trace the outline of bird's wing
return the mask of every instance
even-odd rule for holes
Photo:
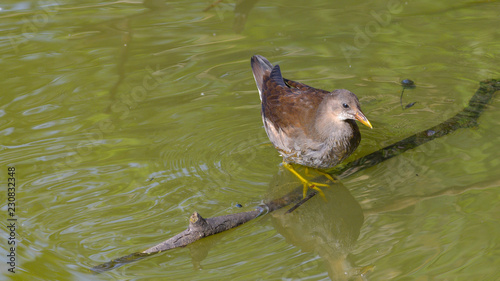
[[[288,87],[298,89],[306,93],[312,91],[318,92],[322,94],[327,94],[330,92],[321,89],[317,89],[300,82],[294,81],[284,78],[283,77],[284,82]]]
[[[282,150],[289,150],[297,145],[291,142],[296,139],[304,139],[304,136],[311,132],[316,116],[318,106],[328,92],[323,90],[313,88],[302,83],[289,80],[283,78],[280,70],[279,65],[275,65],[269,75],[264,77],[263,81],[261,97],[262,97],[262,116],[269,136],[274,145]]]

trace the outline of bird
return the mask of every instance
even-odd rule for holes
[[[270,140],[283,158],[283,166],[299,178],[304,186],[303,193],[304,199],[309,188],[318,191],[324,198],[324,194],[318,186],[329,186],[325,184],[312,182],[306,179],[295,170],[292,163],[322,171],[336,166],[352,154],[358,146],[361,140],[361,135],[356,120],[370,128],[374,128],[362,111],[357,96],[349,90],[341,89],[330,91],[315,88],[302,83],[286,79],[282,75],[279,64],[274,66],[264,57],[259,55],[254,55],[251,59],[251,66],[254,78],[258,89],[261,102],[261,114],[265,130]]]

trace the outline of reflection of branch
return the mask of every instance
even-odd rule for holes
[[[211,4],[204,9],[203,12],[206,12],[213,8],[223,1],[224,0],[217,0]]]
[[[240,0],[236,2],[234,10],[234,15],[233,30],[237,33],[241,33],[244,29],[248,16],[248,15],[255,5],[259,0]],[[216,8],[219,4],[223,2],[223,0],[216,0],[204,9],[203,8],[203,12],[207,12],[213,8]]]
[[[111,30],[114,34],[118,29],[118,32],[121,36],[118,46],[118,52],[116,68],[117,77],[116,81],[109,90],[109,96],[112,103],[107,109],[107,112],[115,112],[112,104],[117,104],[119,101],[119,89],[125,80],[126,76],[126,64],[129,58],[131,45],[133,44],[134,34],[134,30],[131,24],[135,19],[140,20],[147,17],[151,14],[160,11],[165,8],[163,1],[156,1],[144,0],[143,5],[149,9],[136,14],[133,14],[96,23],[91,26],[96,28],[98,30],[102,29],[105,31]],[[118,1],[110,4],[124,3],[139,4],[139,2]],[[86,27],[84,32],[88,32],[89,27]],[[109,3],[105,3],[104,5],[109,5]],[[90,7],[98,7],[99,5]]]
[[[132,30],[130,27],[130,18],[124,18],[122,26],[124,26],[124,30],[122,38],[122,42],[120,42],[120,46],[119,59],[117,65],[117,70],[118,78],[117,80],[110,90],[110,97],[113,102],[116,102],[118,89],[120,85],[121,85],[125,78],[125,64],[129,57],[129,50],[130,46],[133,36]]]
[[[458,129],[477,126],[477,120],[496,91],[500,91],[500,80],[488,80],[480,83],[480,87],[469,101],[469,105],[455,116],[432,128],[418,133],[394,144],[386,147],[349,163],[343,167],[333,170],[333,174],[337,175],[341,178],[347,177],[357,172],[373,166],[434,139],[444,136]],[[266,212],[272,212],[302,199],[302,185],[281,198],[268,202],[255,210],[223,216],[205,219],[195,212],[190,218],[190,224],[186,230],[163,242],[142,252],[132,254],[97,266],[91,269],[95,272],[103,272],[159,252],[188,245],[204,237],[228,230],[251,220]],[[451,188],[423,197],[404,197],[402,202],[380,208],[367,210],[366,214],[396,210],[410,206],[422,199],[451,194],[458,194],[468,189],[465,188]],[[308,198],[315,196],[310,192]]]

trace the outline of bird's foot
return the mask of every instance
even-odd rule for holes
[[[331,182],[336,183],[339,181],[331,175],[327,173],[322,171],[318,171],[318,173],[322,174],[324,176],[331,181]]]
[[[317,185],[329,187],[328,186],[327,184],[322,184],[314,182],[308,181],[307,182],[303,182],[304,187],[303,190],[303,198],[306,198],[308,189],[312,189],[316,191],[322,198],[326,200],[326,198],[323,191],[318,187],[317,186]]]
[[[320,196],[326,200],[326,198],[323,192],[319,187],[329,187],[329,185],[328,184],[313,182],[308,180],[303,177],[293,168],[291,164],[284,162],[283,164],[285,168],[286,168],[291,172],[300,180],[304,187],[303,190],[303,198],[305,198],[307,194],[308,189],[312,189],[318,192]],[[326,178],[328,178],[333,180],[334,179],[330,176]]]
[[[317,169],[314,169],[317,173],[324,176],[329,180],[334,183],[335,183],[339,182],[331,175],[327,173]],[[305,167],[305,172],[306,176],[312,177],[312,176],[309,170],[311,169],[309,167]]]

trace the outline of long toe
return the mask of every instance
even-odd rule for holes
[[[318,192],[321,197],[326,200],[326,198],[323,191],[319,188],[313,185],[312,187],[311,185],[311,189],[312,189]]]

